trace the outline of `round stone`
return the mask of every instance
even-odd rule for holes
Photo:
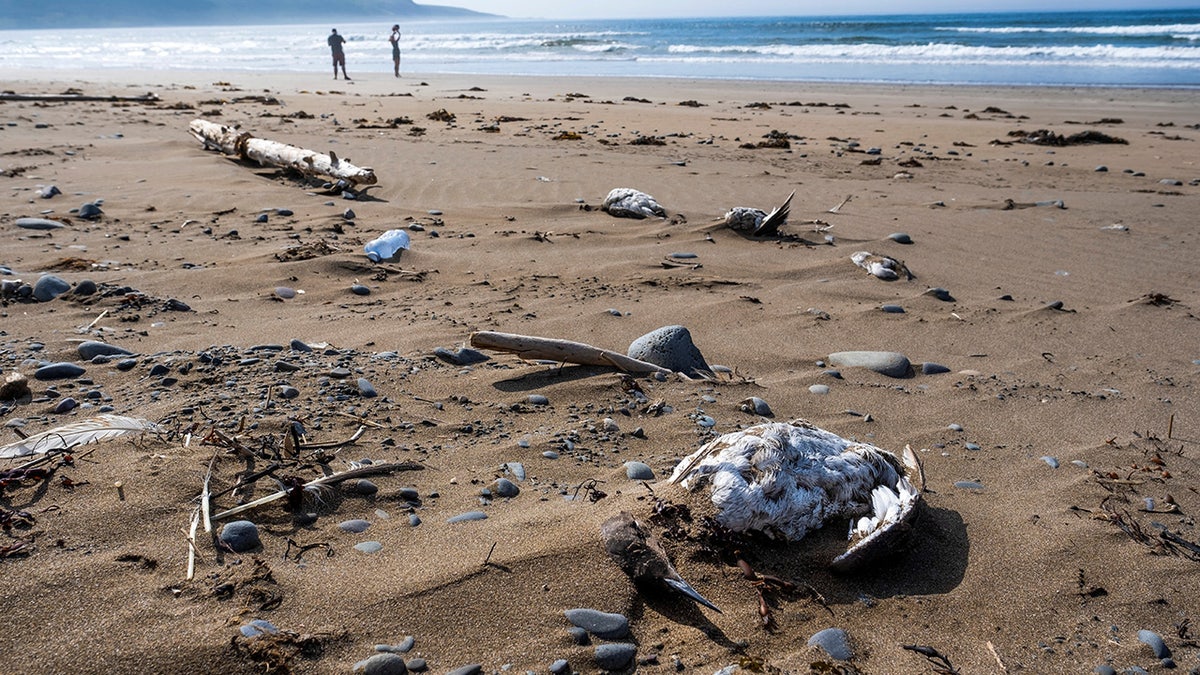
[[[711,373],[711,369],[698,348],[694,344],[690,333],[687,328],[677,325],[663,327],[642,336],[633,341],[627,351],[629,357],[644,361],[673,371],[697,376]]]
[[[563,611],[566,618],[574,625],[597,637],[610,640],[625,638],[629,633],[629,621],[624,615],[616,613],[608,613],[586,608],[579,608]]]
[[[627,478],[631,480],[644,480],[651,481],[655,479],[655,474],[650,466],[640,461],[628,461],[625,464]]]
[[[635,658],[637,649],[636,645],[629,643],[609,643],[596,646],[594,655],[597,666],[605,670],[617,671],[625,669]]]
[[[506,498],[511,498],[517,496],[520,492],[520,488],[513,482],[505,478],[499,478],[490,485],[491,491],[498,496]]]
[[[261,544],[258,528],[253,522],[245,520],[229,522],[223,527],[219,535],[220,540],[235,552],[242,553],[258,548]]]
[[[357,663],[353,667],[353,672],[365,675],[406,675],[408,670],[403,657],[392,653],[379,653]]]
[[[131,356],[133,353],[121,347],[97,341],[86,341],[81,343],[77,346],[77,350],[82,360],[90,360],[97,356]]]
[[[849,635],[841,628],[828,628],[818,632],[809,638],[807,645],[821,647],[833,660],[848,661],[853,657],[853,652],[849,644]]]
[[[86,370],[82,367],[72,363],[60,362],[62,363],[52,363],[44,365],[34,371],[34,378],[42,381],[60,379],[68,379],[78,377],[86,373]]]
[[[40,277],[33,285],[33,295],[34,299],[40,302],[46,302],[54,299],[70,291],[71,287],[69,283],[57,276],[48,274]]]
[[[908,359],[902,354],[896,352],[876,351],[846,351],[830,354],[827,360],[831,365],[839,367],[862,367],[887,376],[896,378],[909,376],[911,372],[911,365]]]
[[[361,519],[350,519],[342,522],[338,524],[339,529],[347,532],[356,533],[360,533],[365,531],[372,525],[368,521]]]
[[[470,511],[452,517],[446,520],[449,523],[457,523],[471,521],[482,520],[487,518],[486,513],[479,511]]]

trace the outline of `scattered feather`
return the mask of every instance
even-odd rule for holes
[[[89,419],[69,424],[36,434],[16,442],[0,447],[0,458],[9,458],[25,456],[36,453],[41,454],[56,450],[62,450],[130,433],[149,432],[158,432],[161,428],[155,423],[144,419],[108,414],[102,414]]]

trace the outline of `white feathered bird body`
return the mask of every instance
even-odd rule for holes
[[[615,188],[608,193],[602,205],[603,210],[614,216],[641,219],[652,217],[666,217],[665,209],[651,196],[632,188]]]
[[[879,529],[909,518],[919,494],[905,478],[905,463],[888,451],[866,444],[854,442],[800,420],[787,423],[766,423],[724,435],[708,443],[678,464],[670,481],[693,491],[708,483],[718,523],[734,531],[757,531],[795,541],[834,518],[866,516],[851,524],[851,539],[867,539]]]
[[[791,201],[794,196],[794,190],[784,202],[769,213],[758,208],[741,206],[732,208],[724,215],[724,222],[726,226],[737,231],[747,232],[755,236],[772,236],[778,234],[779,228],[786,224],[789,214]]]

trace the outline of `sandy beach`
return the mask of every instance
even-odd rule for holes
[[[40,474],[8,473],[0,484],[1,673],[346,673],[375,654],[398,653],[411,670],[481,672],[561,672],[995,673],[1167,672],[1200,670],[1200,527],[1200,265],[1199,90],[834,85],[766,82],[368,74],[347,82],[322,73],[48,72],[11,74],[0,88],[21,95],[81,94],[118,100],[3,100],[0,112],[0,379],[24,375],[29,389],[0,402],[0,444],[107,413],[157,422],[160,433],[123,435],[52,455]],[[827,563],[847,546],[843,519],[795,543],[757,541],[742,553],[757,571],[795,584],[791,589],[757,586],[702,539],[700,521],[653,526],[681,574],[723,613],[637,587],[605,553],[599,524],[623,509],[648,522],[655,509],[704,498],[665,483],[675,465],[709,439],[763,422],[798,420],[898,453],[911,445],[927,476],[920,516],[905,549],[854,576],[831,574]],[[610,367],[532,362],[485,349],[486,362],[453,362],[476,330],[577,341],[622,353],[640,336],[670,325],[686,326],[716,379],[624,375]],[[379,183],[348,195],[316,178],[247,163],[206,148],[187,131],[198,118],[372,168]],[[214,513],[364,463],[386,470],[242,512],[196,534],[195,578],[188,580],[189,530],[209,470]],[[732,206],[772,209],[794,191],[790,220],[775,237],[751,237],[721,224]],[[899,352],[913,365],[905,378],[831,364],[830,354],[857,350]],[[578,607],[625,616],[625,637],[577,639],[564,612]],[[599,206],[619,186],[653,194],[667,218],[613,218]],[[372,263],[362,245],[396,227],[409,233],[412,247],[392,262]],[[241,518],[255,523],[262,545],[240,553],[218,545],[222,525]],[[850,260],[860,250],[901,261],[913,277],[882,281]],[[849,659],[807,643],[828,628],[845,630]],[[66,282],[60,293],[38,301],[28,288],[46,274]],[[79,349],[88,340],[128,352],[94,359]],[[628,461],[647,464],[655,479],[629,479]],[[74,364],[56,379],[35,376],[45,364]],[[769,404],[770,418],[742,409],[750,396]],[[23,217],[57,221],[54,230],[18,226]],[[90,202],[103,212],[93,220],[72,212]],[[37,458],[0,459],[0,472]],[[255,619],[278,632],[255,635]],[[472,511],[487,519],[447,522]]]

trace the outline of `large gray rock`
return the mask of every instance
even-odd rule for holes
[[[629,357],[641,360],[658,366],[689,375],[704,375],[711,374],[711,370],[700,351],[694,344],[687,328],[677,325],[660,328],[640,337],[631,343],[627,353]]]
[[[36,300],[40,302],[46,302],[51,300],[70,291],[71,287],[69,283],[59,277],[52,275],[43,275],[33,284],[33,295]]]
[[[81,358],[85,360],[90,360],[97,356],[130,356],[134,353],[118,346],[98,341],[86,341],[81,343],[77,346],[77,350]]]
[[[862,367],[892,377],[900,378],[911,375],[911,364],[907,357],[897,352],[873,351],[847,351],[830,354],[826,361],[831,365],[839,367]]]

